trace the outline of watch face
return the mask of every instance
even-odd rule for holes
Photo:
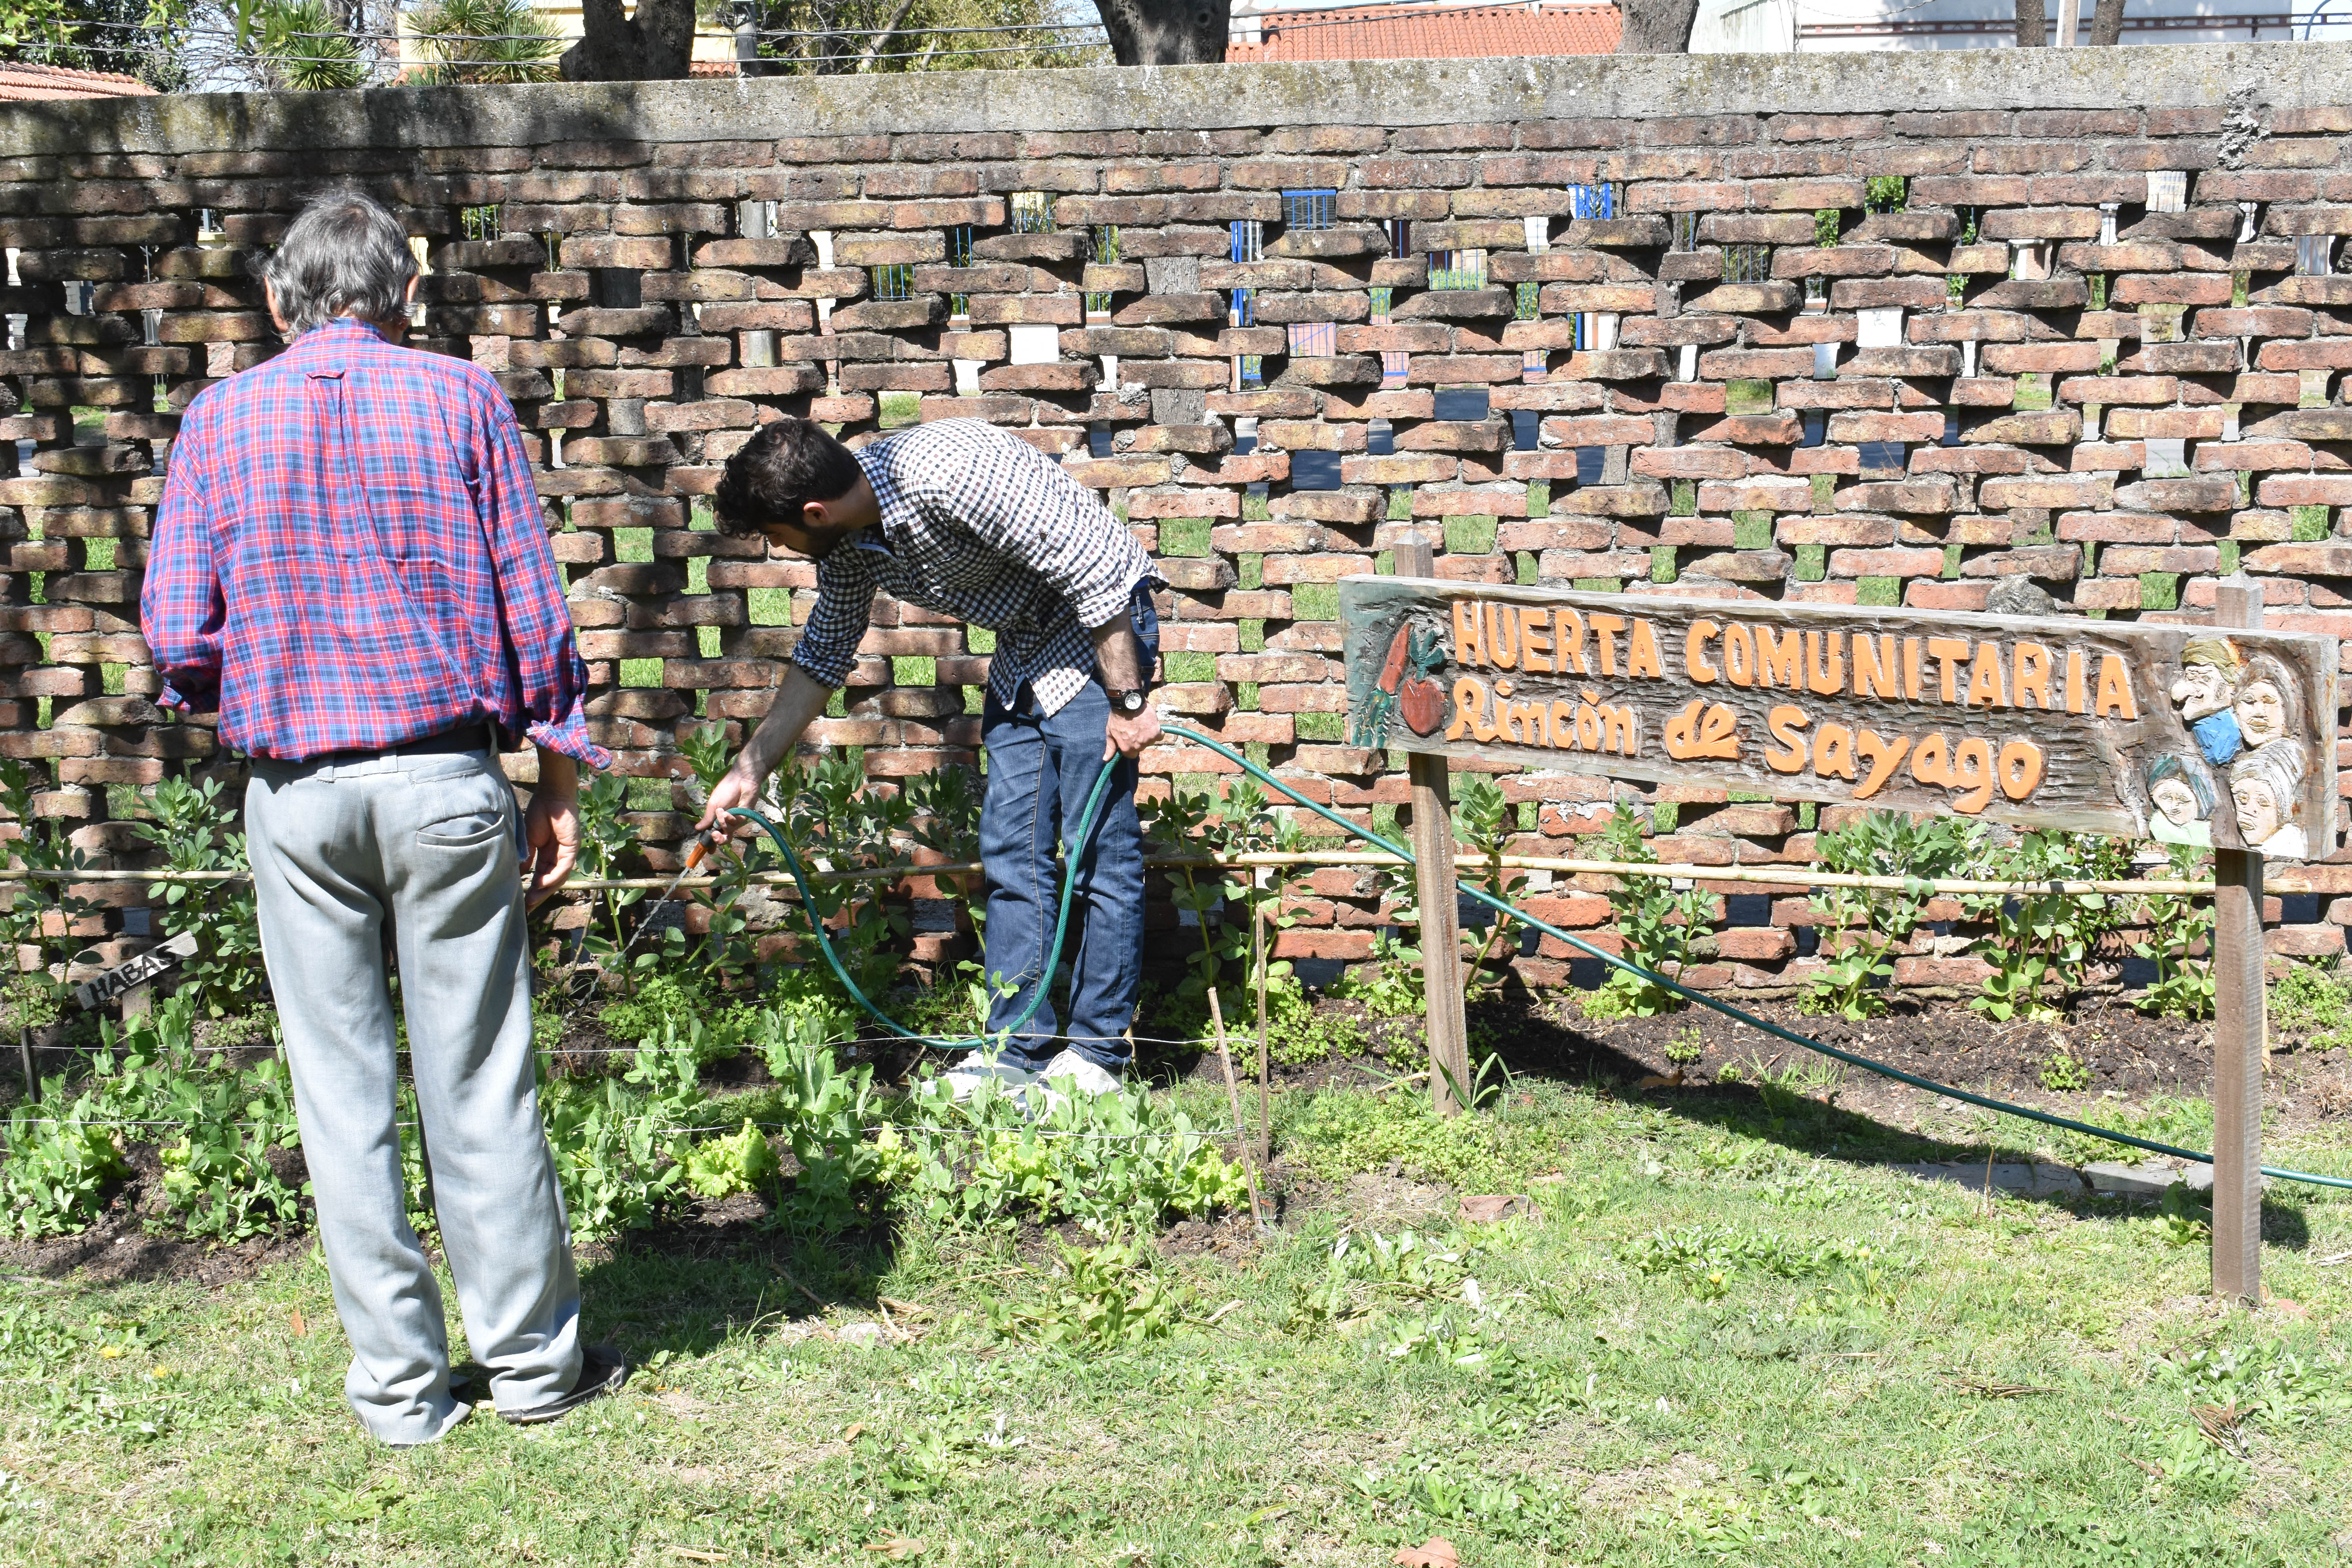
[[[1117,705],[1123,715],[1131,716],[1141,711],[1145,705],[1144,693],[1130,690],[1120,693],[1117,700]]]

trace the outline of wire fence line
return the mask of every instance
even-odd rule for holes
[[[2170,879],[2001,880],[1906,878],[1772,867],[1717,867],[1685,863],[1632,863],[1557,857],[1503,855],[1501,869],[1737,885],[1742,884],[1965,895],[2161,896],[2200,897],[2215,891],[2212,881]],[[1307,851],[1195,855],[1147,855],[1146,866],[1254,871],[1287,868],[1402,868],[1412,863],[1402,857],[1373,851]],[[138,881],[214,885],[250,881],[251,872],[233,869],[186,871],[100,868],[59,870],[0,867],[0,889],[14,881],[96,885]],[[709,875],[572,879],[558,890],[562,893],[709,889],[731,879]],[[808,872],[812,881],[912,880],[982,875],[981,862],[957,862]],[[764,888],[792,888],[793,879],[787,870],[748,872],[745,881]]]

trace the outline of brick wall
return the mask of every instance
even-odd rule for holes
[[[1387,815],[1405,793],[1383,757],[1342,745],[1335,580],[1381,570],[1408,529],[1439,539],[1441,575],[1671,594],[1977,609],[2021,583],[2095,616],[2196,618],[2231,570],[2263,581],[2273,626],[2352,634],[2352,422],[2338,373],[2352,363],[2352,49],[2269,45],[1903,56],[1433,62],[171,99],[41,107],[0,122],[0,236],[14,253],[7,383],[6,530],[0,748],[57,768],[42,804],[101,857],[126,854],[125,791],[214,757],[211,733],[160,716],[135,617],[141,564],[178,409],[276,346],[248,262],[324,178],[352,178],[397,206],[430,258],[418,343],[494,369],[528,431],[593,679],[597,732],[635,779],[656,867],[688,822],[664,797],[683,726],[757,719],[813,594],[812,570],[711,531],[701,501],[748,431],[780,411],[835,422],[855,440],[912,420],[974,416],[1015,428],[1116,506],[1166,571],[1167,705],[1349,813]],[[884,604],[827,742],[859,745],[884,779],[972,757],[987,646],[933,616]],[[1814,823],[1792,806],[1662,786],[1676,821],[1660,856],[1717,865],[1804,862]],[[1708,983],[1766,987],[1802,973],[1803,902],[1760,888],[1732,903]],[[1284,946],[1298,957],[1360,957],[1382,918],[1367,876],[1324,870]],[[1528,852],[1570,853],[1606,814],[1609,785],[1560,773],[1511,773]],[[2352,866],[2276,870],[2278,951],[2343,952]],[[1152,754],[1150,788],[1223,764],[1175,745]],[[1592,924],[1606,905],[1560,886],[1556,915]],[[1905,979],[1967,979],[1924,944]]]

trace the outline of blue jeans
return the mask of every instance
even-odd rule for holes
[[[1010,708],[991,695],[984,704],[982,737],[989,766],[981,822],[981,848],[986,885],[985,956],[992,987],[1014,989],[992,1002],[986,1027],[992,1034],[1009,1028],[1041,986],[1050,992],[1053,976],[1043,970],[1057,915],[1062,884],[1056,845],[1076,838],[1103,759],[1110,706],[1105,688],[1096,680],[1053,715],[1044,714],[1025,684]],[[1090,841],[1077,848],[1079,872],[1066,953],[1071,968],[1069,1026],[1060,1028],[1050,995],[1007,1046],[1003,1061],[1033,1069],[1045,1066],[1061,1039],[1087,1059],[1117,1073],[1131,1055],[1126,1032],[1131,1024],[1140,982],[1145,889],[1135,762],[1119,760]],[[1139,586],[1131,611],[1148,676],[1158,651],[1158,623],[1147,592]]]

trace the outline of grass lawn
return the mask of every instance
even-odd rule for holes
[[[2295,1564],[2341,1562],[2352,1539],[2352,1370],[2343,1322],[2352,1294],[2352,1202],[2291,1188],[2273,1192],[2264,1268],[2283,1303],[2254,1316],[2213,1306],[2198,1215],[2100,1201],[1994,1200],[1885,1171],[1882,1158],[1986,1157],[1981,1121],[1949,1119],[1933,1144],[1782,1090],[1655,1093],[1522,1079],[1499,1108],[1451,1125],[1361,1089],[1278,1096],[1275,1184],[1287,1194],[1283,1226],[1260,1242],[1241,1220],[1188,1225],[1126,1249],[1071,1231],[952,1235],[909,1221],[855,1245],[702,1226],[583,1251],[588,1326],[640,1363],[623,1396],[530,1432],[478,1415],[436,1448],[397,1455],[363,1438],[340,1399],[346,1352],[316,1252],[226,1287],[0,1280],[0,1555],[24,1563],[790,1563],[1377,1564],[1440,1535],[1469,1563]],[[1528,1194],[1528,1216],[1463,1224],[1460,1195]],[[1175,1088],[1202,1124],[1223,1123],[1223,1091]],[[2276,1154],[2316,1162],[2343,1150],[2307,1141]]]

